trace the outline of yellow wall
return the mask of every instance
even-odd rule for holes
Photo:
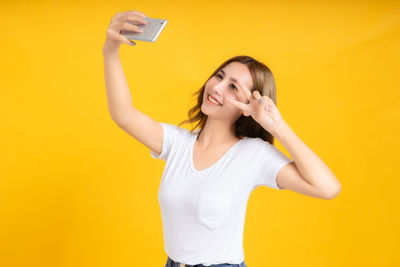
[[[0,11],[1,28],[0,59],[0,266],[81,267],[164,266],[166,261],[157,193],[164,162],[152,158],[148,149],[116,126],[109,116],[104,81],[102,49],[110,19],[118,12],[138,10],[153,18],[167,19],[168,23],[155,44],[137,41],[137,46],[122,45],[120,55],[135,107],[158,121],[177,124],[186,118],[187,112],[194,102],[190,97],[220,63],[235,55],[249,55],[263,62],[273,70],[278,90],[278,107],[284,119],[304,142],[324,160],[342,184],[341,194],[333,200],[316,199],[290,191],[279,191],[264,187],[257,188],[249,198],[244,237],[245,260],[248,266],[313,266],[317,267],[352,266],[399,266],[399,145],[399,99],[400,3],[396,1],[182,1],[46,1],[8,1],[2,3]],[[275,145],[285,153],[285,148],[277,141]]]

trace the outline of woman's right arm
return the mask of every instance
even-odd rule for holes
[[[128,12],[118,13],[111,19],[111,22],[107,30],[106,41],[103,47],[102,51],[104,59],[104,66],[105,84],[106,88],[109,111],[112,119],[118,123],[121,119],[126,111],[133,109],[132,98],[129,89],[122,67],[119,55],[119,49],[121,44],[124,43],[131,45],[131,42],[124,36],[120,34],[120,30],[127,30],[141,32],[136,25],[131,25],[130,21],[135,22],[148,23],[144,21],[145,15],[137,11],[126,11]]]
[[[111,118],[118,126],[150,149],[157,153],[161,153],[163,136],[163,130],[161,124],[133,107],[132,98],[123,70],[119,55],[119,48],[122,43],[131,43],[128,39],[118,32],[123,29],[140,32],[135,25],[128,23],[128,21],[147,22],[143,21],[145,15],[137,11],[129,11],[122,13],[118,13],[111,21],[107,34],[107,39],[103,47],[104,67],[105,83],[107,96],[108,106]]]
[[[103,49],[104,67],[104,74],[107,97],[109,112],[113,121],[115,121],[117,124],[121,122],[123,118],[127,111],[133,109],[132,98],[122,67],[121,62],[119,55],[119,47],[113,50],[109,49],[106,53]]]

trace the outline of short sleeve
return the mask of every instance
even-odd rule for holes
[[[256,186],[262,185],[280,190],[285,190],[284,188],[280,188],[277,184],[276,178],[280,170],[287,164],[294,161],[287,156],[273,145],[263,140],[263,144],[257,156],[261,160],[257,168],[256,175]]]
[[[156,159],[161,159],[165,161],[167,160],[168,156],[169,155],[174,144],[175,142],[176,144],[177,137],[180,133],[181,128],[175,125],[161,122],[160,123],[163,129],[163,133],[162,150],[160,154],[157,154],[155,151],[151,150],[150,151],[151,156]]]

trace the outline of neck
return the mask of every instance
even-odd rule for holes
[[[235,135],[235,125],[228,122],[221,121],[213,119],[208,118],[205,125],[197,139],[198,144],[202,147],[209,147],[229,143],[240,140]]]

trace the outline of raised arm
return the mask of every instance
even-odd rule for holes
[[[111,118],[118,126],[147,147],[155,152],[160,153],[162,148],[163,130],[161,124],[138,110],[132,105],[132,98],[123,70],[119,55],[119,48],[122,43],[131,43],[128,39],[118,33],[123,29],[133,31],[138,31],[136,26],[132,25],[127,21],[143,21],[144,15],[137,11],[128,11],[121,13],[117,13],[113,18],[107,31],[107,38],[103,47],[104,67],[105,83],[107,96],[108,106]]]

